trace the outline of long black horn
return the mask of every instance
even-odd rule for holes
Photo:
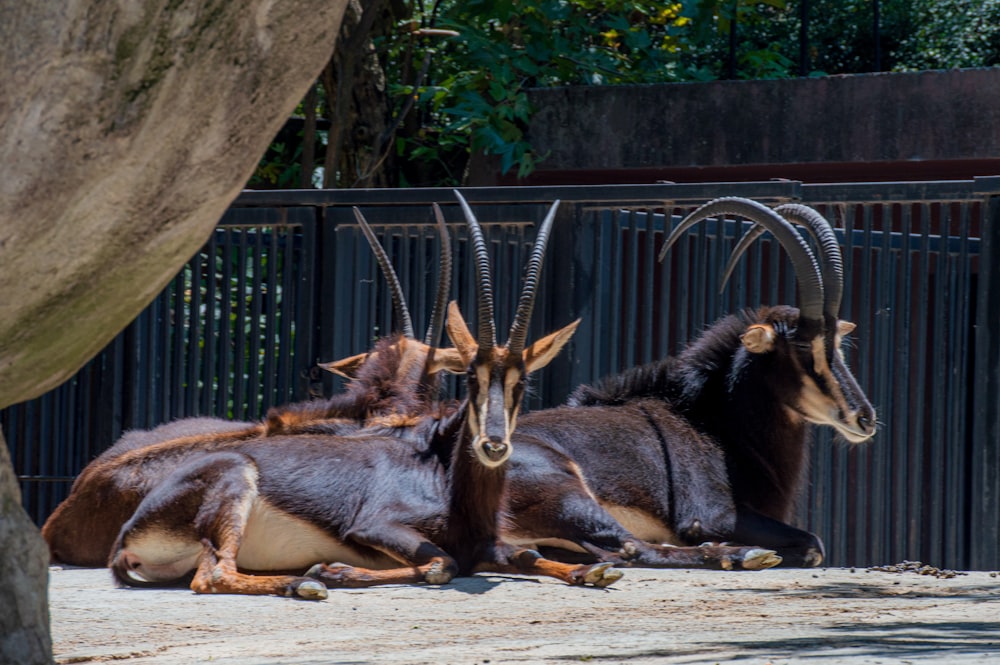
[[[458,190],[453,190],[465,215],[473,245],[478,277],[478,320],[477,341],[480,352],[492,349],[496,346],[496,335],[494,315],[494,304],[492,290],[492,282],[488,249],[479,223],[465,199]]]
[[[774,208],[778,214],[813,231],[819,251],[820,267],[823,281],[825,298],[824,311],[829,320],[836,321],[839,317],[844,285],[843,259],[840,246],[833,228],[825,217],[813,208],[800,204],[785,204]]]
[[[450,292],[450,286],[452,267],[451,243],[441,209],[437,203],[432,204],[441,245],[439,261],[439,274],[437,291],[430,322],[426,333],[424,343],[432,347],[438,346],[443,329],[446,310],[446,302]]]
[[[353,207],[354,214],[376,258],[389,285],[393,303],[394,310],[402,328],[403,333],[407,338],[416,339],[409,311],[404,298],[399,280],[383,247],[378,241],[377,237],[358,207]]]
[[[678,224],[667,239],[659,255],[659,260],[663,260],[668,250],[684,232],[699,221],[728,214],[741,216],[760,224],[772,233],[788,254],[794,267],[799,286],[801,317],[813,327],[823,328],[824,291],[821,277],[813,254],[808,245],[789,222],[771,209],[755,201],[739,197],[723,197],[706,203],[691,213]]]
[[[507,346],[511,354],[521,354],[524,348],[532,313],[547,242],[560,200],[555,200],[537,232],[531,255],[526,270],[523,287],[518,306],[508,337]]]
[[[824,312],[828,320],[838,319],[843,290],[843,262],[840,247],[833,229],[825,217],[813,208],[800,204],[786,204],[775,207],[774,211],[790,221],[806,228],[816,242],[819,250],[820,267],[824,289]],[[720,290],[724,289],[739,259],[758,237],[767,231],[766,227],[755,225],[746,232],[734,249],[723,273]]]

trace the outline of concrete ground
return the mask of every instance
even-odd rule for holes
[[[51,623],[57,664],[121,661],[131,664],[172,665],[207,663],[251,665],[282,664],[434,663],[441,664],[625,663],[632,665],[659,663],[948,663],[1000,663],[1000,578],[995,573],[973,572],[952,578],[861,569],[772,570],[749,572],[626,570],[624,579],[607,589],[569,587],[553,580],[492,576],[459,579],[446,586],[397,586],[355,590],[332,590],[327,601],[311,602],[272,597],[198,596],[187,590],[128,590],[115,588],[106,570],[50,569]]]

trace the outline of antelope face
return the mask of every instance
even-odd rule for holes
[[[507,352],[507,348],[494,348],[487,354],[489,358],[477,359],[468,371],[469,419],[468,425],[473,439],[473,451],[480,463],[488,467],[496,467],[505,463],[513,451],[510,441],[524,393],[527,374],[523,362]]]
[[[838,320],[836,333],[832,337],[834,349],[829,354],[826,348],[827,338],[822,335],[814,336],[810,341],[798,339],[795,332],[795,321],[770,321],[751,325],[741,337],[744,347],[753,354],[787,353],[789,368],[784,380],[799,387],[786,397],[789,410],[806,421],[816,425],[828,425],[851,444],[863,443],[876,433],[876,413],[846,364],[840,347],[844,336],[854,330],[856,324]]]
[[[525,391],[528,375],[548,364],[571,338],[580,320],[542,338],[520,351],[512,350],[507,346],[495,346],[481,347],[476,339],[471,335],[456,303],[452,302],[449,307],[447,332],[455,346],[456,357],[466,359],[468,400],[467,421],[468,433],[473,441],[473,452],[480,463],[488,467],[498,467],[506,462],[513,451],[510,441]]]

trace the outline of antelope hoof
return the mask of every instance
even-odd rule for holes
[[[774,551],[770,550],[755,548],[745,552],[742,558],[742,568],[745,570],[762,570],[776,566],[782,562],[783,558]]]
[[[823,552],[814,548],[809,548],[805,554],[803,566],[806,567],[819,567],[823,561]]]
[[[433,562],[424,575],[425,582],[429,584],[438,585],[448,584],[453,579],[453,575],[442,562]]]
[[[609,586],[621,578],[624,574],[621,570],[614,568],[612,563],[600,563],[592,566],[588,569],[584,577],[584,584],[592,585],[599,588],[603,588]]]
[[[328,591],[325,585],[318,581],[312,579],[301,582],[294,590],[298,597],[308,600],[325,600],[328,596]]]
[[[338,563],[331,564],[330,565],[320,563],[314,565],[305,573],[305,577],[311,578],[328,587],[334,586],[335,587],[343,586],[347,575],[353,568],[347,565]]]

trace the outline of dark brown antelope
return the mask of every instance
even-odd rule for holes
[[[462,362],[454,349],[436,349],[440,339],[451,277],[451,245],[439,206],[433,205],[441,246],[437,294],[424,341],[414,335],[411,317],[398,278],[381,246],[361,213],[355,207],[355,215],[372,248],[390,288],[394,310],[403,333],[380,340],[370,352],[325,365],[326,369],[353,377],[341,394],[325,399],[272,408],[263,422],[251,423],[204,417],[183,418],[148,431],[136,430],[127,433],[80,472],[68,496],[49,517],[41,530],[54,561],[74,565],[100,567],[106,565],[111,548],[122,526],[157,482],[155,471],[166,474],[172,467],[153,464],[142,471],[142,480],[120,473],[118,458],[137,449],[170,442],[195,448],[201,443],[208,447],[281,434],[310,433],[345,434],[369,426],[379,426],[383,432],[399,436],[420,432],[409,427],[414,418],[425,417],[435,409],[440,387],[439,371]]]
[[[840,354],[841,338],[855,326],[838,318],[843,281],[839,248],[827,221],[805,206],[782,206],[781,213],[811,229],[821,251],[821,269],[805,241],[780,214],[751,200],[724,198],[709,203],[688,215],[665,243],[661,258],[681,233],[702,219],[725,214],[742,215],[772,232],[791,257],[798,278],[801,308],[779,306],[728,316],[714,324],[676,358],[668,358],[576,390],[566,406],[523,415],[514,441],[518,451],[552,450],[560,453],[513,458],[507,497],[512,518],[507,537],[516,542],[581,550],[602,561],[628,560],[634,565],[655,565],[660,552],[647,546],[647,541],[690,545],[706,540],[751,544],[776,550],[788,566],[818,566],[824,555],[820,538],[788,524],[808,460],[808,425],[829,426],[850,443],[866,442],[875,432],[875,413]]]
[[[120,532],[110,563],[116,578],[122,584],[140,586],[175,583],[193,571],[191,588],[198,592],[297,595],[304,598],[324,598],[328,587],[420,582],[445,583],[455,576],[487,571],[551,576],[572,584],[606,586],[622,576],[608,564],[572,565],[548,561],[533,551],[506,544],[499,537],[499,513],[510,444],[528,374],[548,364],[575,331],[576,322],[526,348],[525,341],[545,246],[555,211],[554,205],[538,232],[519,305],[506,345],[497,346],[487,254],[480,229],[470,218],[470,233],[475,244],[479,291],[478,337],[472,337],[454,303],[448,314],[448,330],[462,363],[447,369],[466,373],[468,394],[458,411],[450,417],[425,419],[432,428],[425,451],[416,451],[412,442],[390,437],[281,436],[216,445],[167,443],[148,446],[123,455],[116,460],[122,474],[138,473],[152,465],[171,466],[175,471],[159,479]],[[306,569],[309,575],[247,574]]]

